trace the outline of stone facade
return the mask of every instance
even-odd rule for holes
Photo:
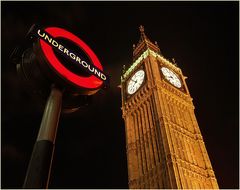
[[[185,81],[186,77],[183,75],[181,70],[175,63],[168,60],[163,57],[157,44],[153,44],[146,36],[144,32],[144,28],[140,26],[141,37],[138,44],[134,45],[133,56],[134,63],[128,70],[124,72],[121,78],[122,104],[122,115],[125,121],[128,168],[129,188],[134,189],[148,188],[201,189],[209,189],[218,188],[217,181],[209,159],[208,155],[194,112],[194,106]],[[128,82],[132,75],[140,68],[144,70],[146,74],[144,82],[138,91],[132,95],[129,95],[126,90]],[[166,80],[160,70],[161,67],[167,67],[177,74],[182,84],[181,88],[176,88]]]

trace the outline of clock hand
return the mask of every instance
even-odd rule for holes
[[[134,82],[137,83],[137,80],[130,79]]]

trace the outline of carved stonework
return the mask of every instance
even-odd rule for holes
[[[175,61],[172,62],[163,57],[157,44],[151,42],[145,34],[144,27],[140,26],[141,37],[137,45],[133,49],[133,63],[127,70],[125,69],[121,78],[122,102],[122,116],[125,122],[126,134],[126,150],[128,161],[129,183],[129,188],[134,189],[138,189],[145,188],[149,189],[153,188],[162,189],[209,189],[218,188],[218,184],[207,153],[204,143],[194,112],[194,106],[185,81],[186,77],[182,73],[181,69],[176,65]],[[133,95],[127,94],[126,90],[128,82],[131,78],[140,68],[145,71],[145,79],[141,87]],[[180,81],[182,86],[178,88],[165,79],[160,70],[162,67],[166,67],[178,75]]]

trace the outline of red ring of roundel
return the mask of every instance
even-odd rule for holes
[[[68,81],[76,85],[81,88],[94,89],[98,88],[102,85],[103,81],[93,75],[92,75],[88,77],[79,76],[76,74],[72,72],[65,67],[61,63],[57,58],[54,52],[52,47],[46,42],[40,38],[40,42],[41,48],[44,54],[48,61],[55,70],[64,78]],[[59,37],[67,39],[71,41],[81,48],[89,57],[94,66],[103,71],[102,65],[95,54],[86,43],[73,34],[63,29],[56,27],[50,27],[45,29],[46,33],[47,32],[55,38]]]

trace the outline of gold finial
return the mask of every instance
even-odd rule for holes
[[[133,49],[135,49],[136,45],[134,43],[133,45]]]
[[[140,25],[139,29],[141,33],[141,40],[143,41],[147,40],[147,38],[144,32],[144,26]]]
[[[176,60],[173,58],[172,57],[172,61],[175,66],[177,66]]]
[[[158,49],[158,53],[161,54],[161,51],[158,45],[157,41],[154,42],[156,43],[154,43]]]
[[[140,25],[139,29],[141,33],[144,33],[144,26]]]
[[[124,74],[126,70],[126,66],[124,65],[123,64],[122,73]]]

